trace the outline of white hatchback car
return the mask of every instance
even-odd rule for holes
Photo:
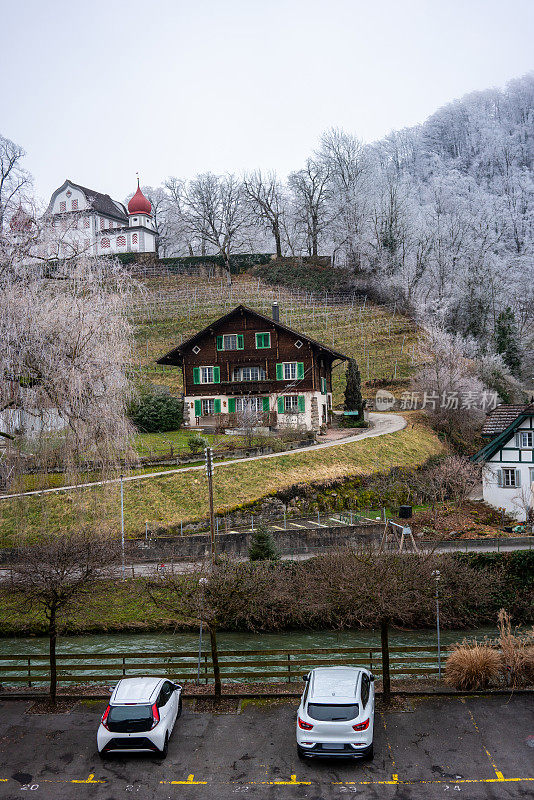
[[[322,667],[314,669],[305,677],[306,687],[302,697],[298,712],[296,731],[298,755],[303,758],[332,757],[373,759],[374,699],[374,677],[367,669],[351,667]]]
[[[169,739],[176,720],[180,716],[182,709],[181,686],[163,678],[157,677],[134,677],[122,679],[113,690],[107,707],[102,717],[97,734],[97,745],[99,753],[103,756],[109,753],[124,751],[133,752],[149,751],[157,754],[164,759],[167,755]]]

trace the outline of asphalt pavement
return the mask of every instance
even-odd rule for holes
[[[375,759],[371,762],[336,761],[304,762],[297,757],[295,739],[296,700],[242,702],[240,713],[213,713],[195,710],[194,701],[187,701],[172,736],[166,761],[150,756],[118,756],[102,762],[96,751],[96,732],[105,702],[84,700],[68,713],[49,715],[29,715],[30,701],[0,701],[0,798],[14,800],[24,791],[44,800],[115,800],[132,796],[145,800],[188,798],[195,800],[218,800],[243,795],[265,800],[276,798],[310,798],[320,800],[348,795],[370,800],[429,800],[459,796],[471,800],[523,800],[534,797],[534,696],[524,694],[504,696],[399,698],[391,710],[378,709],[375,718]]]

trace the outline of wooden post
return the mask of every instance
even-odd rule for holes
[[[28,670],[28,687],[30,687],[32,686],[31,679],[31,659],[29,656],[27,660]]]
[[[291,683],[291,663],[290,659],[291,659],[290,653],[287,654],[288,666],[288,683]]]
[[[122,670],[123,678],[126,674],[126,660],[124,655],[122,658]]]

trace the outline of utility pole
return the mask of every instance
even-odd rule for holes
[[[124,524],[124,502],[123,479],[123,474],[120,477],[120,485],[121,507],[121,541],[122,563],[122,580],[125,581],[125,547]]]
[[[210,529],[211,551],[211,562],[213,567],[215,556],[215,526],[214,515],[213,492],[213,467],[212,448],[208,446],[205,450],[205,459],[206,471],[208,483],[210,518]]]
[[[435,580],[436,594],[435,592],[436,604],[436,617],[437,633],[438,655],[438,668],[439,678],[441,681],[441,676],[442,672],[441,667],[441,658],[440,635],[440,628],[439,605],[439,581],[441,576],[439,570],[435,570],[433,573]]]

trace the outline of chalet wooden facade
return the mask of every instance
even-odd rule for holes
[[[184,424],[190,427],[246,427],[251,425],[276,429],[291,427],[317,431],[330,424],[332,410],[332,366],[335,361],[346,360],[346,356],[278,322],[277,306],[273,306],[273,319],[244,306],[240,305],[158,359],[158,364],[182,366],[184,390]]]

